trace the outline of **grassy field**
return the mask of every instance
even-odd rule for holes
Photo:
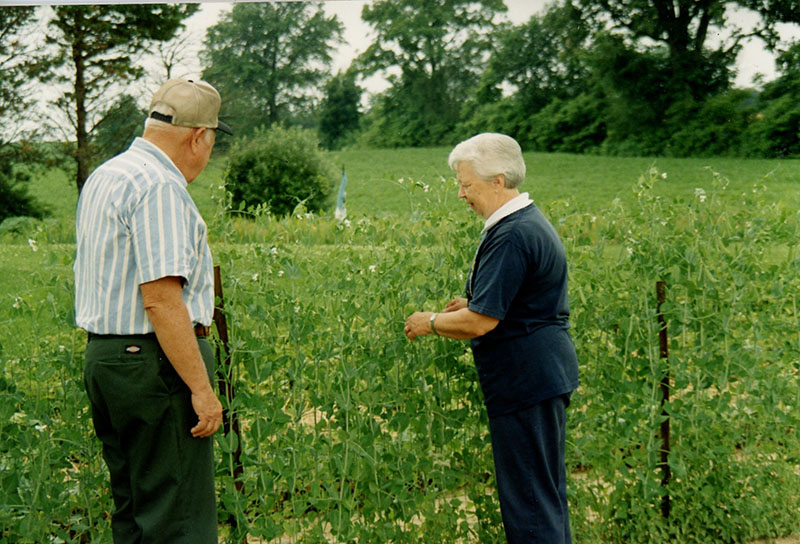
[[[800,161],[635,159],[527,153],[527,189],[560,231],[570,262],[571,323],[581,366],[581,386],[571,405],[567,457],[573,533],[577,543],[797,542],[787,536],[800,531],[800,412],[796,407],[800,391],[800,258],[794,248],[800,231]],[[215,200],[226,159],[217,156],[189,189],[213,232],[212,252],[222,268],[234,363],[228,377],[239,393],[231,405],[244,424],[243,475],[237,480],[231,464],[238,437],[217,435],[220,519],[236,518],[238,529],[221,524],[225,541],[290,542],[497,542],[502,535],[491,475],[491,451],[471,356],[465,344],[430,337],[410,344],[401,336],[402,321],[412,310],[437,308],[460,291],[481,222],[458,199],[445,148],[404,150],[347,150],[331,154],[348,174],[348,224],[323,216],[230,218]],[[85,333],[75,330],[72,312],[72,233],[76,192],[64,174],[54,171],[34,182],[32,191],[52,207],[53,217],[0,236],[0,452],[0,542],[110,542],[107,477],[93,435],[80,376]],[[670,520],[660,516],[660,382],[668,369],[671,377],[672,471]],[[654,291],[656,279],[668,282],[668,302],[662,309],[668,321],[670,358],[659,359]]]
[[[635,200],[631,187],[639,177],[653,167],[666,174],[666,178],[657,184],[655,193],[673,198],[692,199],[696,188],[709,188],[715,173],[730,181],[730,191],[734,193],[751,190],[755,184],[767,185],[766,198],[792,209],[800,209],[800,160],[792,160],[626,158],[579,155],[526,153],[527,177],[523,188],[541,205],[558,200],[569,201],[579,209],[596,212],[606,209],[616,197],[626,204],[633,204]],[[408,186],[400,180],[412,180],[428,184],[454,177],[447,164],[449,148],[431,148],[392,150],[348,150],[331,153],[332,162],[345,168],[348,178],[346,206],[350,216],[379,216],[387,214],[408,214],[412,205],[408,195]],[[52,209],[56,218],[73,216],[77,195],[74,184],[62,171],[55,170],[31,184],[32,193]],[[209,166],[189,188],[204,217],[209,217],[214,207],[211,199],[212,187],[219,183],[226,161],[225,156],[213,156]],[[451,200],[454,207],[459,205],[455,192]]]

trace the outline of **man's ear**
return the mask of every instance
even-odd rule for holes
[[[493,183],[499,186],[499,188],[504,189],[506,188],[505,178],[504,174],[500,173],[502,174],[497,174]]]
[[[201,141],[205,138],[205,132],[209,129],[203,128],[196,128],[191,135],[191,145],[193,150],[195,150],[201,145]]]

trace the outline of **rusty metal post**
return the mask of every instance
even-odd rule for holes
[[[667,327],[666,321],[662,312],[662,306],[666,300],[666,282],[658,281],[656,285],[658,307],[657,308],[657,316],[659,327],[659,335],[660,357],[664,362],[664,369],[660,384],[662,396],[661,401],[661,414],[665,417],[660,426],[660,433],[662,442],[660,454],[660,463],[662,470],[662,477],[661,484],[664,489],[661,506],[661,513],[664,518],[668,518],[670,514],[670,497],[668,489],[671,478],[671,471],[669,463],[670,443],[670,416],[665,406],[669,402],[670,394],[670,376]]]

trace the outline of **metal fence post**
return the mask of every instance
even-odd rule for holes
[[[662,477],[661,484],[664,489],[661,506],[661,513],[664,518],[668,518],[670,514],[670,497],[668,489],[671,477],[671,471],[669,463],[670,443],[670,416],[666,408],[670,395],[670,376],[667,327],[666,321],[662,312],[662,306],[666,300],[666,282],[658,281],[656,285],[658,307],[657,308],[657,317],[659,325],[659,335],[660,357],[664,362],[664,369],[660,384],[662,396],[661,401],[661,413],[664,418],[660,426],[660,433],[662,442],[660,454],[660,463],[662,470]]]

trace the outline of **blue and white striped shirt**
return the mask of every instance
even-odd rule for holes
[[[76,296],[75,302],[77,326],[92,333],[128,335],[154,332],[145,311],[139,285],[171,275],[184,278],[183,299],[193,322],[209,326],[212,320],[214,299],[213,288],[213,261],[207,242],[207,228],[188,192],[185,178],[167,155],[156,146],[141,138],[136,138],[128,150],[104,163],[87,180],[79,198],[76,222],[77,242],[74,268]]]

